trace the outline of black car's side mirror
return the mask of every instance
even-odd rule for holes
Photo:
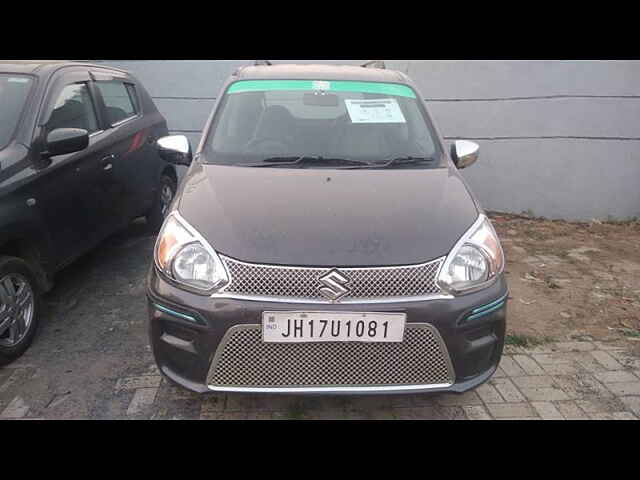
[[[42,156],[49,157],[76,152],[83,150],[89,145],[89,135],[87,130],[74,128],[60,128],[52,130],[47,136],[46,141],[46,150]]]
[[[193,158],[191,146],[189,140],[184,135],[172,135],[163,137],[157,140],[156,144],[160,157],[171,164],[190,166]]]
[[[479,156],[479,145],[474,142],[466,140],[456,140],[451,147],[451,158],[458,169],[466,168],[476,162]]]

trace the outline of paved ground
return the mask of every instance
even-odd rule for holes
[[[144,224],[140,223],[108,241],[98,249],[62,273],[54,290],[46,297],[47,317],[33,346],[18,362],[0,369],[0,418],[85,419],[133,418],[138,419],[504,419],[512,418],[577,419],[640,419],[640,358],[624,343],[591,341],[551,342],[527,349],[509,345],[499,370],[488,384],[464,395],[405,395],[349,397],[304,397],[231,394],[198,396],[174,386],[161,376],[155,367],[147,342],[144,279],[151,257],[154,238],[145,233]]]

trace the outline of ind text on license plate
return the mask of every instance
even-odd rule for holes
[[[406,318],[405,313],[377,312],[285,312],[265,311],[262,316],[262,323],[263,341],[268,342],[288,343],[303,342],[402,342]]]

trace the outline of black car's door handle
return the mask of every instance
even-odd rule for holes
[[[113,167],[112,161],[116,158],[114,154],[111,154],[107,156],[103,158],[102,157],[101,163],[103,170],[108,171],[110,171]]]

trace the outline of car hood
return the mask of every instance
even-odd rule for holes
[[[461,236],[477,219],[478,211],[459,174],[453,168],[421,169],[346,170],[234,167],[197,163],[193,165],[181,186],[178,208],[181,215],[206,238],[219,253],[250,263],[308,266],[372,266],[416,264],[446,255]]]

